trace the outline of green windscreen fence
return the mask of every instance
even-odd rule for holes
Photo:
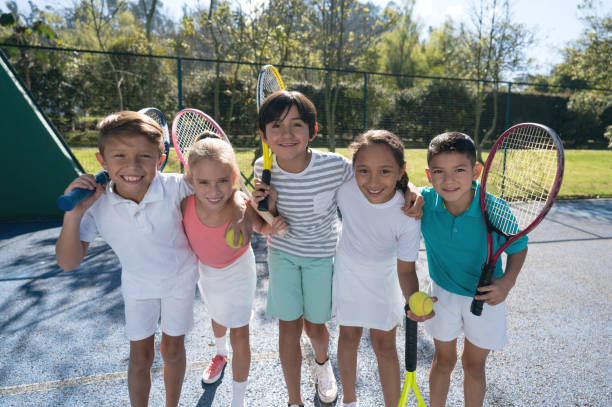
[[[58,219],[63,215],[56,205],[57,198],[69,183],[84,171],[59,134],[38,106],[22,83],[1,51],[0,52],[0,136],[3,152],[0,162],[2,177],[1,176],[0,222],[12,221]]]

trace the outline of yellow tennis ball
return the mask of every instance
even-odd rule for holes
[[[242,246],[243,240],[243,236],[241,232],[240,234],[238,244],[239,245],[234,245],[234,236],[235,232],[233,228],[228,230],[225,237],[226,237],[226,242],[228,246],[234,248],[238,248]]]
[[[417,316],[423,316],[427,315],[431,313],[433,309],[433,301],[425,292],[417,291],[410,296],[409,301],[409,306],[411,311]]]

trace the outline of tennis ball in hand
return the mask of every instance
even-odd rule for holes
[[[431,313],[433,309],[433,301],[425,292],[417,291],[410,296],[409,301],[409,305],[411,312],[417,316],[423,316],[427,315]]]
[[[225,237],[226,237],[226,242],[228,246],[234,248],[238,248],[242,246],[243,240],[243,236],[241,232],[240,234],[238,244],[239,245],[234,245],[234,237],[235,231],[233,228],[228,230]]]

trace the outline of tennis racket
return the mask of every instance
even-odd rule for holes
[[[76,188],[61,196],[57,200],[57,204],[60,210],[65,211],[69,211],[73,210],[76,205],[91,194],[96,191],[82,188]],[[110,181],[107,171],[104,170],[99,172],[95,176],[96,182],[103,186]]]
[[[285,86],[279,73],[275,67],[271,65],[265,65],[259,73],[256,88],[256,98],[257,110],[258,112],[265,98],[270,94],[277,91],[286,89]],[[263,137],[261,139],[262,147],[263,165],[262,180],[265,184],[270,185],[271,177],[271,172],[273,160],[273,154]],[[262,211],[269,211],[267,195],[264,199],[259,202],[258,209]]]
[[[495,143],[486,161],[482,176],[480,194],[480,204],[486,228],[487,246],[487,259],[482,271],[478,287],[490,285],[497,260],[508,246],[535,228],[550,210],[561,186],[564,168],[564,153],[561,140],[553,130],[540,124],[532,123],[522,123],[514,126],[505,131]],[[509,239],[494,252],[492,232],[494,232]],[[471,305],[471,313],[481,316],[484,301],[474,299]],[[477,295],[483,294],[477,290]]]
[[[421,407],[426,406],[418,388],[416,380],[417,350],[417,323],[406,317],[405,320],[405,363],[406,369],[404,382],[400,399],[397,407],[405,407],[411,390],[412,389],[418,402],[418,406]],[[405,311],[409,310],[408,303],[405,306]]]
[[[190,147],[197,141],[200,134],[206,131],[213,133],[231,145],[229,138],[217,123],[209,116],[200,110],[187,108],[180,111],[173,120],[172,127],[172,135],[174,148],[183,166],[187,167],[187,154]],[[241,189],[247,196],[251,202],[251,205],[268,224],[273,224],[274,216],[268,212],[258,210],[252,195],[244,183],[242,175],[238,175],[238,179]],[[286,234],[287,230],[283,230],[278,233],[282,237]]]
[[[168,160],[169,151],[170,145],[170,138],[169,131],[166,119],[162,112],[158,109],[151,107],[141,109],[138,113],[144,114],[148,116],[157,122],[161,127],[163,131],[164,139],[164,150],[165,158],[164,162],[160,165],[159,171],[162,172]]]

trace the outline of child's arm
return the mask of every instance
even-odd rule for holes
[[[58,265],[64,270],[69,271],[79,266],[84,258],[88,248],[89,243],[80,240],[80,223],[85,212],[99,197],[104,191],[104,187],[97,184],[93,175],[89,174],[84,174],[72,182],[66,189],[64,194],[76,188],[95,190],[94,193],[82,201],[71,211],[66,212],[64,215],[62,228],[56,245],[56,257]]]
[[[232,209],[232,213],[226,232],[231,229],[235,229],[234,239],[234,243],[237,247],[241,232],[243,237],[243,243],[241,246],[243,247],[250,243],[251,236],[253,228],[251,218],[247,216],[248,198],[243,192],[234,190],[233,196],[228,202]]]
[[[407,262],[397,259],[397,269],[400,286],[407,305],[410,296],[415,292],[419,290],[419,286],[418,277],[416,273],[415,262]],[[422,322],[433,317],[436,313],[432,311],[429,315],[418,317],[409,310],[406,315],[411,319],[417,322]],[[433,297],[432,299],[435,303],[438,299]]]
[[[423,215],[423,207],[425,203],[423,196],[420,193],[415,185],[410,182],[408,184],[408,188],[405,194],[405,203],[402,209],[405,215],[416,219],[420,219]]]
[[[506,268],[503,276],[492,281],[491,285],[479,287],[478,290],[486,294],[474,296],[478,300],[483,300],[490,306],[496,305],[504,301],[507,297],[510,291],[514,286],[524,263],[527,253],[527,246],[525,249],[507,256]]]

